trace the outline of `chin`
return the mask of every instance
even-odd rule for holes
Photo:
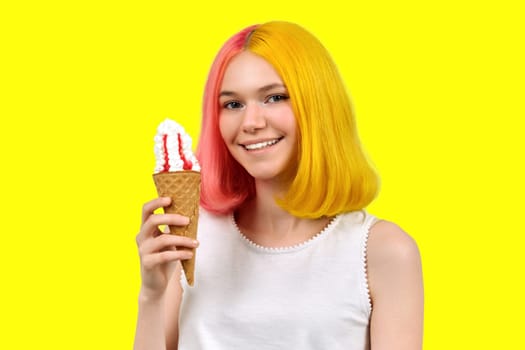
[[[288,166],[280,168],[272,168],[268,167],[263,169],[259,168],[246,168],[249,174],[257,181],[273,181],[281,183],[289,183],[293,177],[294,173],[292,169]]]
[[[279,172],[269,166],[265,167],[253,167],[247,166],[249,167],[244,167],[246,170],[254,179],[259,180],[269,180],[279,176]]]
[[[255,170],[251,171],[250,169],[247,169],[248,173],[256,180],[264,180],[262,181],[272,180],[279,177],[279,173],[273,171],[267,170],[262,170],[264,171],[259,170]]]

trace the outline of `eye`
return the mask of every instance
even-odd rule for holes
[[[230,101],[223,104],[223,108],[228,109],[236,109],[244,107],[242,105],[242,104],[236,101]]]
[[[288,96],[284,94],[278,94],[270,96],[269,96],[267,100],[268,103],[274,103],[282,101],[289,99],[289,96]]]

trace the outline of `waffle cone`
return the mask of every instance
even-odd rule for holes
[[[190,221],[189,225],[185,226],[168,226],[171,234],[184,236],[196,239],[197,233],[200,193],[200,173],[195,171],[178,171],[176,172],[167,172],[154,174],[153,177],[159,197],[171,197],[172,201],[170,206],[164,208],[164,213],[175,213],[189,217]],[[195,249],[192,249],[193,253],[193,258],[186,260],[181,260],[182,265],[186,279],[189,285],[193,286],[194,279],[195,259]]]

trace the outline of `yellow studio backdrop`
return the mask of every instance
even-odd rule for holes
[[[382,192],[369,211],[399,224],[417,240],[422,254],[426,294],[425,325],[425,349],[517,349],[525,346],[521,333],[523,312],[522,261],[523,139],[524,99],[523,10],[516,1],[481,2],[477,1],[323,1],[311,6],[302,1],[264,2],[97,1],[80,2],[52,1],[3,2],[0,7],[1,206],[0,349],[131,349],[133,340],[140,278],[135,236],[139,228],[142,203],[156,196],[151,176],[154,167],[153,138],[158,123],[167,117],[179,120],[197,140],[204,82],[214,54],[229,36],[250,24],[283,19],[299,23],[317,35],[333,55],[345,79],[354,104],[363,142],[382,177]]]

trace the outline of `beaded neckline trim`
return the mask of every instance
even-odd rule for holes
[[[313,236],[305,241],[294,245],[289,246],[275,247],[269,247],[260,245],[256,243],[251,240],[246,236],[242,232],[238,226],[233,214],[231,214],[230,219],[234,227],[236,232],[242,240],[246,244],[257,251],[265,253],[285,253],[294,252],[305,248],[321,238],[325,236],[330,232],[340,219],[340,215],[335,216],[321,231],[317,233]]]

